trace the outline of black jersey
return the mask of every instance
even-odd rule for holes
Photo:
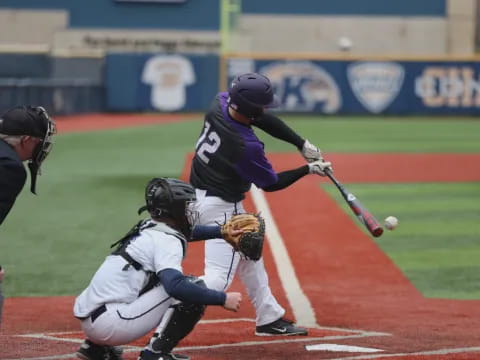
[[[217,95],[205,117],[204,126],[196,145],[196,151],[192,163],[190,178],[190,183],[196,188],[207,190],[208,195],[220,197],[226,201],[235,202],[242,200],[253,183],[260,188],[266,187],[276,183],[278,178],[270,163],[265,157],[264,146],[255,134],[251,126],[243,124],[234,120],[229,116],[227,103],[228,93],[224,92]]]
[[[21,160],[13,148],[3,140],[0,138],[0,223],[1,225],[13,206],[18,195],[24,186],[26,181],[27,173]]]

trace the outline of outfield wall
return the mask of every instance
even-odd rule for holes
[[[265,74],[272,80],[282,104],[278,111],[290,113],[347,114],[388,114],[392,115],[431,114],[456,114],[469,115],[480,114],[480,60],[472,58],[451,60],[443,59],[393,59],[367,58],[361,59],[319,58],[309,57],[290,59],[286,57],[273,58],[268,56],[256,58],[241,56],[222,59],[221,77],[218,72],[219,60],[216,56],[152,54],[115,54],[107,57],[106,74],[107,110],[112,111],[204,111],[217,91],[226,89],[234,76],[240,73],[257,72]]]
[[[130,112],[201,112],[206,110],[216,93],[227,88],[234,75],[253,71],[263,73],[270,77],[281,100],[280,111],[290,113],[335,114],[379,114],[402,115],[425,114],[476,115],[480,113],[480,58],[432,58],[414,59],[367,57],[318,57],[313,54],[301,56],[242,55],[221,58],[214,54],[120,53],[114,53],[104,58],[85,58],[51,57],[39,54],[23,55],[0,55],[0,62],[5,72],[0,72],[0,110],[27,103],[45,106],[52,114],[68,114],[109,111]],[[15,77],[8,77],[9,69],[21,70]]]

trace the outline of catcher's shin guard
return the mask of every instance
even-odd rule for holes
[[[177,344],[192,331],[194,327],[202,317],[204,314],[206,306],[201,304],[195,304],[180,302],[171,306],[164,315],[160,324],[150,341],[150,346],[153,351],[159,353],[170,353]],[[191,277],[191,280],[197,284],[206,287],[205,283],[200,279]]]

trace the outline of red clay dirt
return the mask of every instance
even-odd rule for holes
[[[246,298],[238,315],[230,313],[218,307],[210,307],[204,319],[208,320],[238,318],[237,322],[215,324],[201,323],[179,347],[198,346],[184,350],[196,360],[217,359],[318,359],[467,360],[480,358],[480,301],[462,301],[425,298],[379,248],[319,185],[323,178],[308,176],[285,191],[265,194],[294,266],[296,274],[304,292],[312,304],[319,325],[338,328],[388,333],[390,336],[371,336],[359,338],[328,338],[332,336],[342,337],[350,331],[316,329],[306,338],[297,338],[300,342],[270,343],[278,338],[261,338],[253,336],[253,322],[240,319],[254,319],[254,311]],[[70,359],[79,345],[61,339],[80,339],[79,323],[72,315],[73,296],[49,298],[8,298],[5,303],[3,328],[0,337],[0,359],[24,359],[51,356],[47,359]],[[329,154],[327,158],[335,164],[335,173],[342,182],[403,182],[480,181],[480,154]],[[317,343],[330,343],[383,349],[385,355],[319,351],[307,352],[303,346]],[[288,317],[292,314],[269,247],[266,243],[264,260],[269,273],[271,287],[279,302],[286,307]],[[186,273],[201,274],[203,266],[203,249],[201,243],[192,243],[184,267]],[[271,158],[277,170],[289,168],[302,164],[298,154],[271,154]],[[15,335],[49,332],[74,332],[56,336],[52,339],[21,337]],[[243,346],[197,347],[233,342],[241,342]],[[443,164],[454,160],[456,172],[446,172]],[[137,350],[125,354],[126,359],[134,359],[139,354]],[[245,292],[241,284],[236,280],[231,289]],[[454,354],[444,353],[458,348],[473,348]],[[255,209],[252,200],[249,196],[245,202],[248,209]],[[70,130],[80,131],[78,125],[71,125]],[[134,344],[141,347],[146,338]],[[184,176],[189,168],[185,166]]]
[[[198,118],[198,115],[192,114],[112,114],[102,113],[100,114],[79,115],[67,116],[60,116],[55,118],[59,133],[95,131],[102,130],[129,127],[135,127],[140,125],[163,124],[178,122]]]

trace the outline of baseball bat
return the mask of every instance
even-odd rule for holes
[[[368,230],[374,237],[378,237],[382,235],[383,231],[382,227],[376,218],[363,206],[361,202],[338,181],[333,175],[331,171],[327,170],[326,169],[325,173],[334,184],[340,192],[343,197],[353,212],[357,217],[360,221]]]

